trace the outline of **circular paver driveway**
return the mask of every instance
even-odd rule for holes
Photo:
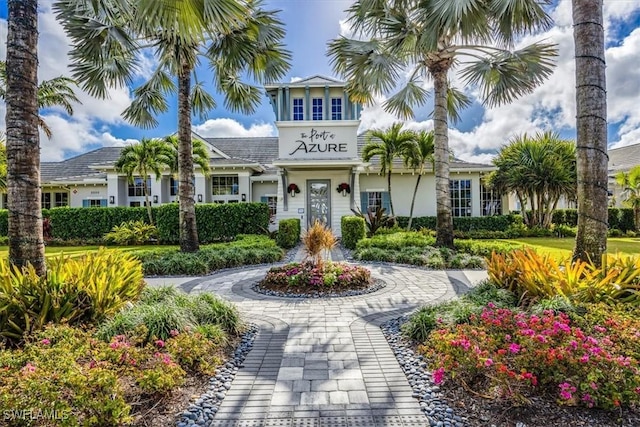
[[[250,287],[266,273],[267,267],[250,268],[211,276],[182,284],[183,289],[193,293],[212,292],[236,304],[247,319],[260,327],[260,331],[251,350],[220,407],[211,426],[422,426],[428,423],[399,365],[379,327],[381,323],[425,304],[453,298],[460,289],[447,273],[396,266],[369,266],[373,276],[386,282],[386,287],[370,294],[351,297],[314,299],[279,298],[256,293]]]

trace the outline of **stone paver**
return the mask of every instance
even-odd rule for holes
[[[211,427],[324,426],[424,426],[427,421],[395,357],[378,325],[427,304],[449,299],[481,280],[484,273],[429,271],[400,266],[382,265],[368,265],[374,276],[386,281],[386,287],[374,293],[355,297],[311,299],[277,298],[255,293],[250,287],[265,274],[268,267],[249,267],[185,282],[182,288],[191,293],[212,292],[235,303],[248,320],[258,325],[260,329],[253,346],[217,413]],[[334,251],[330,258],[338,260],[343,258],[340,251]]]

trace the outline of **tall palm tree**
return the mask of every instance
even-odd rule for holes
[[[575,146],[573,142],[560,139],[558,133],[544,132],[531,137],[526,134],[512,138],[509,144],[501,149],[492,162],[499,168],[487,177],[487,183],[500,191],[507,192],[514,192],[520,203],[522,214],[526,224],[532,226],[550,227],[551,223],[552,213],[561,197],[573,198],[576,190],[576,169]],[[531,214],[526,211],[530,206]]]
[[[121,151],[120,156],[114,165],[117,172],[125,173],[129,182],[133,184],[138,176],[142,179],[145,202],[150,223],[154,224],[151,205],[149,198],[151,190],[147,184],[147,180],[153,171],[157,181],[161,178],[162,169],[166,167],[168,168],[172,166],[172,150],[174,149],[162,140],[143,138],[140,142],[127,146]]]
[[[348,10],[350,22],[357,38],[342,37],[329,43],[329,52],[334,68],[348,80],[347,90],[351,98],[360,103],[371,103],[376,95],[395,92],[384,104],[385,110],[405,118],[413,117],[413,108],[425,104],[428,93],[423,87],[425,79],[432,79],[434,86],[434,102],[435,162],[437,213],[437,245],[453,247],[453,226],[449,185],[448,121],[452,108],[448,78],[449,72],[457,66],[461,66],[460,76],[467,85],[479,87],[484,103],[489,107],[509,102],[518,97],[531,92],[551,74],[553,67],[552,59],[558,54],[554,44],[535,43],[516,50],[511,49],[521,36],[551,26],[551,20],[543,8],[544,0],[486,0],[482,1],[406,0],[358,0]]]
[[[33,265],[37,274],[43,276],[46,272],[41,205],[40,174],[40,152],[38,126],[37,61],[37,0],[8,0],[7,66],[5,98],[6,102],[7,156],[7,190],[10,209],[8,214],[9,260],[12,264],[21,267],[29,264]]]
[[[64,76],[60,76],[49,80],[45,80],[39,83],[37,90],[37,101],[39,109],[57,106],[61,106],[65,110],[68,115],[73,115],[73,103],[81,103],[71,87],[76,82],[72,79]],[[5,100],[7,81],[6,62],[0,60],[0,100]],[[42,117],[38,116],[39,126],[50,140],[52,136],[52,131]]]
[[[636,166],[627,172],[620,171],[615,177],[617,183],[621,187],[622,191],[621,195],[624,204],[625,204],[632,208],[634,212],[634,221],[636,230],[640,230],[640,166]]]
[[[5,192],[7,189],[7,166],[6,143],[6,133],[0,130],[0,191]]]
[[[412,199],[407,230],[411,230],[415,202],[422,176],[425,171],[425,166],[428,162],[434,168],[434,132],[422,130],[416,133],[413,143],[404,153],[404,160],[405,166],[409,167],[417,173],[417,177]]]
[[[366,144],[363,148],[361,154],[364,161],[369,162],[374,156],[380,156],[380,173],[387,176],[387,185],[389,196],[391,215],[395,215],[391,190],[391,178],[394,160],[404,156],[405,152],[410,148],[415,135],[412,131],[406,130],[402,130],[403,123],[394,123],[388,130],[372,130],[367,133]]]
[[[135,99],[123,114],[125,119],[138,126],[149,127],[158,125],[154,115],[168,111],[167,94],[178,93],[178,163],[180,226],[180,247],[183,252],[193,252],[199,249],[193,194],[193,165],[191,131],[192,111],[202,116],[217,105],[193,72],[202,57],[209,62],[216,90],[224,95],[226,107],[234,111],[252,113],[261,101],[262,89],[242,80],[247,77],[260,84],[275,81],[282,78],[289,66],[290,53],[283,47],[284,30],[282,22],[278,20],[276,11],[264,11],[259,1],[249,0],[184,0],[180,2],[152,0],[105,0],[101,2],[81,0],[58,0],[55,5],[57,16],[72,41],[71,55],[73,75],[90,93],[105,98],[109,86],[131,83],[138,69],[141,52],[150,51],[159,62],[149,80],[134,90]]]
[[[577,192],[578,208],[578,227],[573,255],[573,259],[589,260],[600,266],[602,255],[606,252],[608,225],[608,214],[607,205],[608,189],[607,122],[605,58],[603,14],[603,0],[572,0],[574,30],[576,74],[576,110],[578,188]]]

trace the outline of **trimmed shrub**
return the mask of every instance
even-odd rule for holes
[[[120,225],[125,222],[134,221],[140,221],[148,224],[148,217],[146,208],[142,207],[78,208],[61,207],[48,210],[48,214],[51,222],[51,231],[53,239],[62,239],[66,240],[75,239],[100,239],[115,227]]]
[[[301,227],[299,218],[290,218],[288,219],[284,219],[279,221],[279,227],[277,236],[276,241],[279,246],[286,249],[295,247],[299,243],[300,239]]]
[[[195,209],[199,241],[204,244],[224,240],[229,240],[240,234],[257,234],[268,228],[269,222],[269,211],[266,203],[233,203],[231,204],[197,204]],[[174,244],[179,241],[179,206],[175,204],[166,204],[154,209],[160,243]]]
[[[485,216],[481,217],[453,217],[454,230],[462,231],[464,232],[481,230],[486,231],[503,231],[514,224],[523,221],[519,215],[508,214],[510,215]],[[436,229],[436,217],[419,217],[412,220],[412,229],[419,229],[423,228]],[[401,228],[406,228],[408,224],[408,217],[396,217],[398,223]]]
[[[608,224],[609,230],[618,229],[619,229],[620,217],[620,209],[616,208],[608,208]]]
[[[625,232],[636,229],[635,225],[633,209],[629,208],[622,208],[620,210],[619,225],[619,229]]]
[[[364,218],[356,216],[344,216],[341,218],[342,240],[342,244],[349,249],[355,249],[357,242],[365,238],[366,234],[366,227]]]

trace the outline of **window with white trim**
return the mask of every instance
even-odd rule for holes
[[[500,215],[502,212],[502,205],[501,207],[502,200],[501,195],[494,189],[485,186],[481,184],[480,189],[481,215],[484,216],[489,216]]]
[[[304,109],[303,102],[304,102],[303,98],[293,98],[293,120],[296,121],[300,121],[304,120]]]
[[[212,196],[239,195],[239,189],[238,176],[221,176],[212,176]]]
[[[145,195],[144,188],[144,180],[140,177],[134,177],[132,182],[129,183],[128,190],[128,195],[131,197],[141,197]],[[146,183],[149,192],[151,188],[151,179],[148,177]]]
[[[455,217],[466,217],[471,216],[471,180],[450,180],[450,194],[452,209],[452,215]]]
[[[323,98],[313,98],[312,101],[312,120],[323,120],[323,106],[322,104]]]
[[[342,120],[342,98],[332,98],[331,101],[331,119],[334,120]]]

